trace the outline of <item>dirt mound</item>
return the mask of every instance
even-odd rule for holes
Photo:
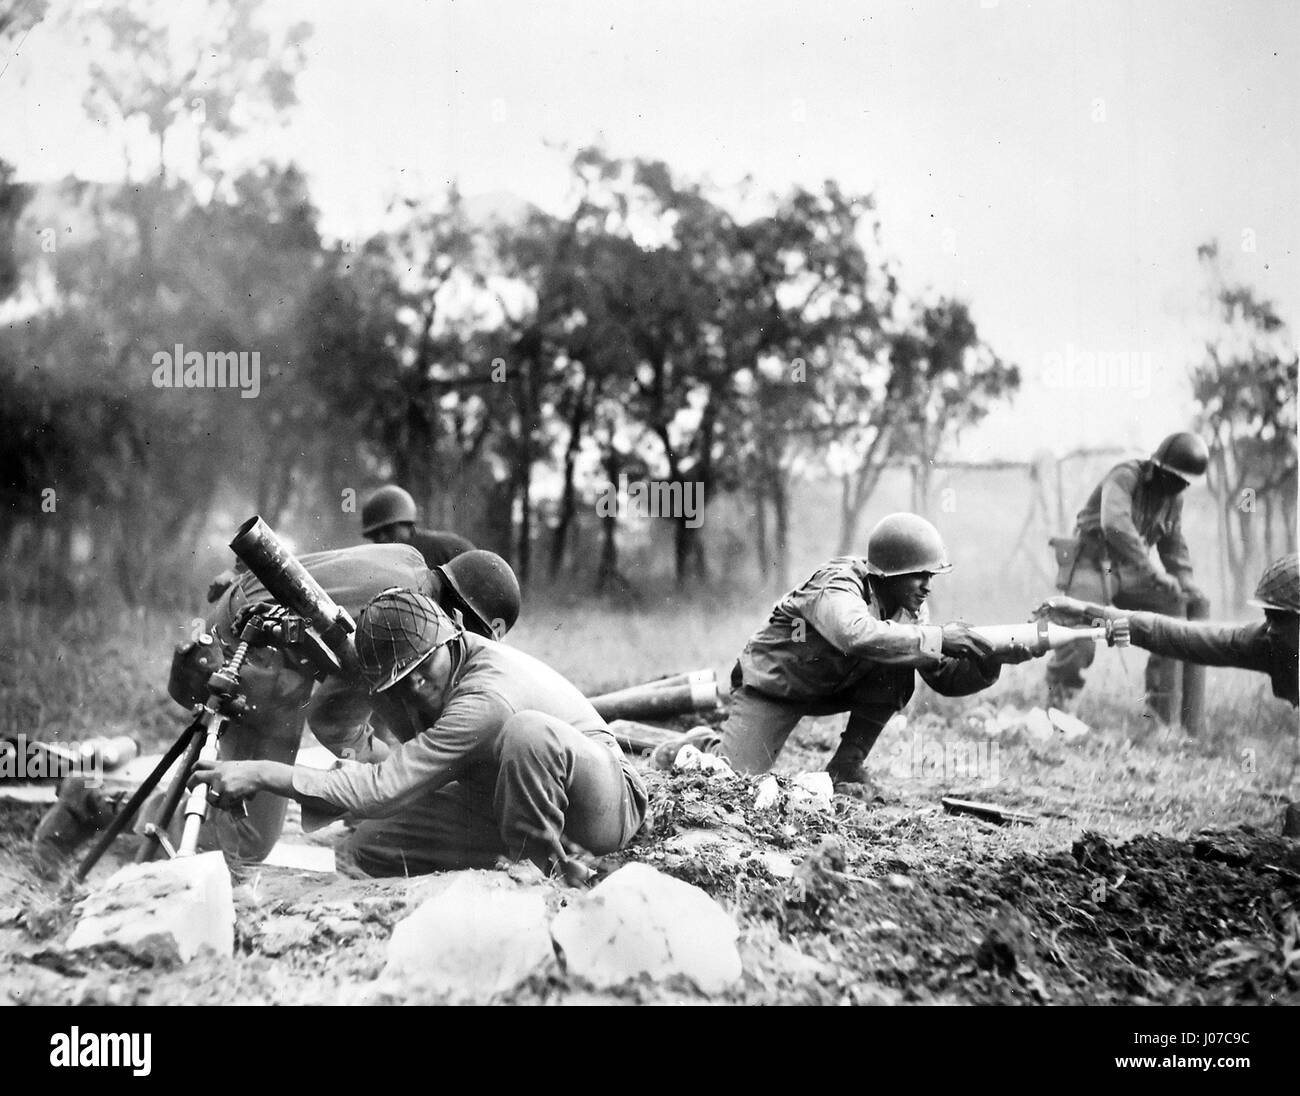
[[[1165,1003],[1300,1002],[1300,843],[1245,826],[1229,831],[1203,831],[1186,840],[1147,834],[1116,845],[1097,833],[1084,833],[1067,853],[996,855],[1007,846],[994,827],[943,814],[934,808],[859,803],[837,796],[829,812],[794,808],[787,797],[767,811],[754,809],[755,782],[744,777],[690,773],[653,779],[654,829],[604,868],[632,859],[645,860],[712,893],[754,931],[765,925],[814,962],[800,984],[780,986],[807,999],[860,999],[868,989],[915,1001],[1098,1003],[1148,1001]]]

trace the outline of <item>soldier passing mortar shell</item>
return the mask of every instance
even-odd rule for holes
[[[964,623],[930,624],[926,604],[933,576],[952,570],[938,529],[914,513],[896,513],[883,518],[870,533],[866,556],[834,558],[776,604],[767,623],[750,639],[733,671],[731,709],[720,733],[701,730],[655,749],[655,766],[668,769],[681,746],[688,743],[722,755],[738,772],[761,773],[771,769],[790,733],[804,716],[849,712],[848,724],[828,768],[837,792],[861,796],[871,785],[863,764],[888,720],[905,707],[914,690],[916,672],[937,693],[958,697],[986,689],[998,679],[1002,664],[1024,662],[1035,654],[1026,643],[1012,639],[998,647]],[[1025,637],[1038,635],[1031,624]]]

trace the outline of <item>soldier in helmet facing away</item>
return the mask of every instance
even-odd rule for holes
[[[467,539],[449,531],[435,531],[416,527],[417,509],[413,497],[401,487],[390,484],[381,487],[371,494],[362,507],[362,535],[374,543],[409,543],[425,557],[426,565],[432,569],[448,562],[461,553],[473,549],[474,545]]]
[[[930,625],[926,603],[932,577],[952,570],[941,537],[932,524],[913,513],[896,513],[883,518],[870,534],[866,557],[834,558],[776,604],[768,620],[749,641],[733,671],[731,707],[720,737],[707,731],[694,732],[684,740],[720,755],[741,773],[761,773],[770,770],[790,733],[804,716],[849,712],[848,723],[828,768],[837,791],[858,796],[871,785],[863,764],[885,724],[912,697],[917,670],[929,686],[945,696],[962,696],[984,689],[998,680],[1001,664],[1031,658],[1024,647],[997,656],[988,642],[960,622]],[[676,741],[656,749],[654,764],[667,769],[685,741]]]
[[[1165,437],[1149,460],[1128,460],[1114,466],[1094,489],[1078,517],[1074,540],[1056,540],[1060,565],[1056,586],[1065,594],[1076,599],[1183,618],[1204,616],[1209,604],[1193,580],[1192,563],[1182,531],[1182,492],[1206,471],[1209,453],[1204,442],[1194,434],[1182,432]],[[1082,673],[1092,662],[1095,653],[1092,644],[1078,644],[1056,650],[1046,672],[1051,705],[1065,707],[1084,685]],[[1177,662],[1153,652],[1146,669],[1146,704],[1150,712],[1165,723],[1174,723],[1178,701]],[[1155,547],[1163,569],[1152,564],[1150,548]]]

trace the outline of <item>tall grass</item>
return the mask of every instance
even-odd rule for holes
[[[137,737],[146,749],[171,739],[186,715],[164,691],[172,647],[188,634],[188,615],[141,610],[81,608],[68,614],[10,603],[0,606],[0,729],[65,740],[122,732]],[[629,611],[608,603],[531,599],[507,642],[549,663],[590,695],[683,669],[713,668],[725,692],[731,668],[749,635],[764,619],[772,601],[766,592],[750,590],[726,601],[669,599]],[[1273,697],[1263,675],[1213,668],[1208,671],[1206,736],[1190,743],[1180,730],[1157,727],[1144,717],[1141,699],[1145,652],[1102,649],[1089,674],[1075,714],[1104,735],[1158,752],[1190,749],[1295,775],[1298,736],[1295,710]],[[1045,706],[1044,659],[1005,668],[993,688],[969,698],[942,698],[920,685],[908,711],[957,721],[982,708]],[[834,731],[842,717],[824,723]]]
[[[174,736],[184,712],[167,697],[165,688],[171,649],[187,631],[187,620],[144,610],[80,608],[67,613],[11,603],[0,604],[0,730],[46,740],[68,741],[101,735],[129,734],[146,749]]]

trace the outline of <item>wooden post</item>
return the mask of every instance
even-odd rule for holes
[[[1192,737],[1201,737],[1205,730],[1204,704],[1205,700],[1206,670],[1203,665],[1187,662],[1182,664],[1182,687],[1180,711],[1180,721],[1185,733]],[[1195,599],[1188,603],[1187,616],[1189,620],[1203,620],[1209,618],[1209,603],[1203,599]]]

